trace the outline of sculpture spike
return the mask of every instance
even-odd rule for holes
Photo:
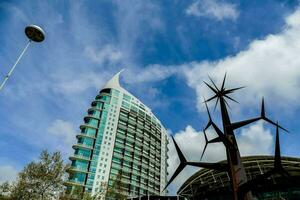
[[[180,163],[176,170],[172,176],[163,190],[164,191],[172,182],[178,175],[185,167],[187,164],[188,163]]]
[[[288,130],[277,124],[269,119],[270,118],[264,117],[263,120],[264,120],[275,126],[277,126],[281,129],[287,132],[290,132]]]
[[[218,97],[214,107],[214,111],[215,111],[218,104],[219,98],[220,97]]]
[[[205,130],[203,130],[205,141],[205,145],[203,150],[202,153],[200,160],[201,162],[202,159],[208,144],[208,141],[207,136]]]
[[[222,140],[219,136],[213,139],[208,141],[208,143],[213,143],[222,142]]]
[[[242,194],[246,192],[251,190],[257,183],[261,183],[274,174],[279,174],[282,176],[287,178],[291,181],[295,181],[290,178],[290,174],[284,169],[282,165],[280,148],[279,131],[280,126],[279,125],[277,121],[276,126],[276,134],[275,149],[274,164],[274,168],[270,170],[265,173],[261,174],[250,180],[249,180],[244,184],[239,187],[239,189],[241,193]]]
[[[212,87],[207,83],[204,81],[203,81],[216,95],[218,92],[218,90],[217,90]]]
[[[207,103],[205,99],[204,97],[204,101],[207,112],[210,122],[212,120],[210,112],[208,108]]]
[[[236,122],[231,124],[230,126],[232,129],[233,130],[237,129],[252,123],[257,121],[263,118],[259,117],[256,117],[258,118],[254,118],[242,121]]]
[[[212,125],[214,129],[218,135],[218,136],[222,137],[224,134],[218,127],[215,123],[212,123]]]
[[[265,109],[264,102],[264,98],[262,98],[261,111],[261,117],[263,117],[264,119],[265,115]]]
[[[279,125],[272,121],[268,118],[266,117],[265,112],[264,98],[262,98],[261,109],[261,116],[259,117],[254,118],[247,120],[242,121],[233,123],[229,126],[234,130],[238,128],[240,128],[249,124],[257,121],[261,119],[281,129],[287,132],[288,132],[288,130]]]
[[[204,127],[204,131],[208,129],[209,127],[210,125],[211,127],[212,121],[212,120],[210,112],[208,108],[207,103],[204,97],[204,101],[207,112],[209,119],[209,120],[205,128]]]
[[[177,154],[178,154],[179,158],[181,163],[186,163],[187,162],[186,159],[180,149],[173,136],[171,136],[175,146]]]
[[[279,130],[278,121],[277,123],[276,130],[276,134],[275,149],[274,167],[276,169],[280,169],[282,168],[281,157],[280,147],[279,134]]]
[[[227,72],[226,71],[224,77],[223,82],[221,87],[221,91],[222,90],[226,89],[224,88],[226,77]]]
[[[212,83],[217,91],[219,92],[219,90],[217,86],[215,84],[211,77],[208,75],[209,78]]]
[[[213,96],[207,100],[205,101],[208,102],[212,100],[218,96],[216,95]]]
[[[237,101],[225,94],[224,96],[232,101],[235,101],[233,102],[240,103]]]
[[[232,88],[234,89],[229,89],[225,91],[225,94],[228,94],[233,92],[237,90],[245,88],[245,86],[241,86],[243,87]]]
[[[163,190],[164,191],[169,185],[178,175],[185,167],[187,164],[186,158],[184,156],[175,140],[173,136],[171,136],[172,139],[174,143],[177,153],[179,157],[180,163],[176,170],[172,176]]]
[[[226,100],[225,98],[224,101],[228,108],[231,109],[231,108],[227,101]]]

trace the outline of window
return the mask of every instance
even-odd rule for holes
[[[130,104],[124,101],[122,103],[122,107],[126,109],[129,109],[130,108]]]
[[[87,118],[86,120],[85,118],[85,123],[91,126],[97,127],[98,125],[99,120],[98,120],[91,118]]]
[[[96,132],[96,129],[86,127],[82,129],[82,133],[86,133],[86,134],[91,136],[95,136]]]
[[[112,99],[112,103],[116,105],[118,102],[118,98],[114,97]]]
[[[129,101],[131,100],[131,97],[128,95],[124,94],[123,97],[124,100]]]
[[[79,144],[82,144],[88,146],[92,146],[94,141],[94,139],[88,138],[79,138],[78,141]]]
[[[110,103],[110,101],[111,97],[106,95],[100,94],[99,100],[102,100],[106,102],[106,103]]]
[[[115,96],[117,96],[118,97],[120,93],[121,92],[115,89],[112,90],[112,95]]]

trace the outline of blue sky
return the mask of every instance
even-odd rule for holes
[[[46,38],[43,43],[31,45],[0,95],[0,137],[0,181],[15,179],[16,172],[22,169],[25,164],[37,157],[42,149],[61,150],[65,159],[72,151],[71,145],[75,142],[75,136],[90,103],[107,80],[122,68],[126,69],[121,78],[122,85],[152,109],[165,126],[175,137],[191,159],[198,159],[203,143],[202,129],[207,119],[202,103],[202,96],[208,97],[212,95],[203,83],[209,73],[219,84],[226,70],[228,77],[228,86],[248,86],[234,96],[241,104],[231,103],[232,121],[258,115],[261,97],[265,96],[267,112],[272,119],[279,120],[282,125],[290,130],[290,134],[282,134],[282,154],[292,156],[299,156],[299,111],[300,61],[299,57],[300,47],[300,11],[297,1],[281,1],[273,0],[261,1],[189,0],[143,1],[134,0],[70,1],[12,1],[1,0],[0,5],[0,28],[2,35],[0,39],[0,77],[4,77],[27,42],[23,29],[29,24],[38,24],[46,31]],[[266,124],[258,123],[237,132],[243,155],[273,153],[274,129]],[[223,159],[224,149],[219,145],[209,149],[204,159],[209,161]],[[170,188],[173,192],[192,171],[188,169]],[[172,167],[178,161],[171,143],[170,150]],[[218,123],[218,109],[213,113]],[[186,141],[190,141],[192,145],[185,146]]]

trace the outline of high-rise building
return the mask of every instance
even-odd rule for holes
[[[78,142],[72,147],[75,151],[73,156],[69,157],[72,162],[68,171],[70,179],[66,182],[68,194],[76,187],[82,188],[84,191],[91,192],[92,195],[104,190],[106,186],[112,187],[116,178],[120,178],[123,192],[132,197],[140,196],[149,194],[156,195],[164,195],[163,190],[167,181],[167,151],[168,137],[165,129],[148,107],[127,91],[120,86],[119,81],[120,71],[106,84],[93,101],[84,118],[84,122],[80,127],[81,132],[77,136]]]

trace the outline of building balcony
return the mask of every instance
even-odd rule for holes
[[[131,158],[124,156],[125,157],[121,157],[125,160],[131,162],[133,162],[133,158]]]
[[[75,167],[76,166],[71,166],[65,171],[70,172],[76,172],[87,173],[85,174],[89,173],[87,170],[87,169]]]
[[[84,149],[92,150],[93,148],[94,147],[83,144],[78,143],[72,146],[73,149],[81,148]]]
[[[134,152],[134,151],[133,147],[131,147],[125,144],[125,150],[132,152]]]
[[[125,135],[121,133],[117,133],[116,139],[117,138],[119,138],[123,140],[127,137]]]
[[[95,106],[95,103],[99,102],[106,103],[108,103],[104,100],[100,99],[98,99],[94,100],[91,104],[91,106]],[[96,98],[97,98],[97,97],[96,96]]]
[[[119,158],[123,158],[123,155],[119,153],[115,152],[113,153],[113,157]]]
[[[93,115],[87,114],[89,115],[84,116],[84,120],[91,118],[98,120],[102,119],[101,118]]]
[[[121,120],[127,122],[128,120],[128,118],[124,116],[120,115],[119,118]]]
[[[85,124],[80,125],[80,129],[83,129],[85,127],[89,128],[98,129],[98,127],[93,126],[89,124],[85,123]]]
[[[88,113],[90,111],[96,110],[97,111],[102,111],[104,109],[100,108],[92,107],[88,109]]]
[[[120,148],[124,148],[125,147],[124,144],[116,142],[115,141],[115,146]]]
[[[77,180],[72,179],[74,180],[68,180],[64,182],[64,185],[67,186],[80,186],[84,187],[85,186],[84,183],[81,182]]]
[[[93,139],[97,139],[96,138],[94,135],[85,133],[80,133],[77,135],[76,136],[77,139],[84,137]]]
[[[118,128],[123,129],[121,130],[126,130],[127,128],[125,125],[118,123]]]
[[[79,160],[90,161],[90,157],[85,156],[76,154],[73,155],[69,157],[71,158],[68,159],[73,160]]]

